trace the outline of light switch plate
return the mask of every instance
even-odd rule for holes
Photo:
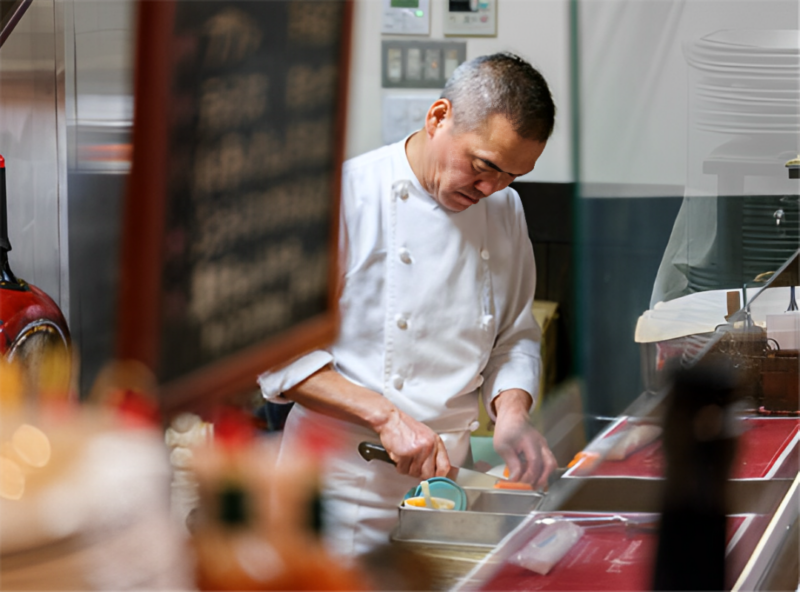
[[[382,40],[382,88],[443,88],[447,80],[455,69],[466,60],[466,41],[401,40]]]

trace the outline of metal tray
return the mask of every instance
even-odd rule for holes
[[[469,502],[466,511],[433,510],[399,507],[399,523],[392,534],[392,540],[413,543],[458,545],[491,547],[497,544],[523,521],[526,515],[534,511],[547,512],[559,511],[590,512],[657,513],[661,510],[663,480],[626,478],[562,478],[553,485],[548,494],[465,488]],[[774,512],[790,488],[792,481],[788,479],[768,480],[733,480],[728,482],[728,514],[770,514]]]
[[[399,521],[391,536],[392,541],[408,543],[427,543],[487,547],[493,547],[522,522],[526,515],[536,510],[546,496],[537,492],[526,492],[465,488],[467,495],[467,511],[435,510],[399,506]]]

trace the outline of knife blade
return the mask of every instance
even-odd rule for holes
[[[500,479],[484,473],[460,467],[452,466],[446,476],[459,485],[463,487],[486,488],[493,488]],[[368,442],[361,442],[358,447],[360,455],[367,461],[378,460],[395,465],[396,464],[391,458],[385,448],[381,445]]]

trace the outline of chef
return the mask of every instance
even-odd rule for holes
[[[470,434],[477,426],[479,395],[495,423],[493,446],[507,464],[511,479],[542,486],[557,464],[544,439],[529,423],[529,413],[537,394],[540,365],[540,330],[531,313],[535,284],[535,263],[519,196],[508,184],[533,169],[553,129],[555,109],[546,81],[529,63],[514,55],[506,53],[480,57],[460,65],[447,83],[441,97],[430,106],[422,129],[403,140],[347,161],[343,168],[342,195],[344,283],[340,300],[341,326],[338,340],[329,350],[312,352],[283,368],[258,377],[265,399],[276,402],[297,402],[286,421],[280,454],[289,463],[292,449],[319,430],[335,435],[341,452],[326,461],[324,469],[325,523],[332,550],[356,556],[386,542],[398,516],[397,506],[405,493],[423,479],[445,475],[451,466],[462,466],[470,456]],[[365,461],[356,452],[361,441],[381,442],[397,465]]]

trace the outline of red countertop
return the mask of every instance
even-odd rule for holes
[[[602,591],[643,591],[652,589],[652,579],[658,536],[654,530],[641,530],[618,525],[599,528],[587,528],[581,538],[547,575],[541,575],[509,563],[504,563],[481,589],[489,591],[585,590]],[[733,583],[743,569],[769,522],[770,516],[749,514],[728,516],[728,547],[726,551],[726,558],[729,582]],[[631,520],[642,520],[643,514],[619,514]],[[588,513],[569,513],[570,516],[602,516],[610,514]]]
[[[731,479],[748,479],[793,478],[800,468],[800,418],[770,418],[753,417],[740,420],[742,432],[737,447],[737,455],[733,466]],[[581,463],[566,473],[564,476],[664,478],[664,459],[660,438],[634,453],[624,460],[614,461],[605,460],[588,472]],[[602,439],[611,437],[626,427],[628,419],[623,417],[602,435]]]

